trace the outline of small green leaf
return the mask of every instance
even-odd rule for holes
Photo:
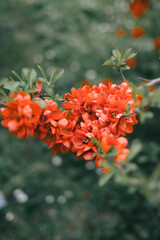
[[[126,111],[128,115],[130,112],[130,104],[127,104],[126,107]]]
[[[13,69],[12,72],[17,78],[18,79],[22,82],[23,82],[23,80]]]
[[[3,98],[4,99],[8,99],[8,96],[3,89],[0,88],[0,93],[2,94]]]
[[[130,150],[127,160],[130,161],[134,159],[136,157],[137,157],[138,154],[142,151],[143,147],[142,143],[139,141],[135,141],[130,148]]]
[[[116,49],[112,51],[112,53],[115,58],[119,63],[120,61],[122,56],[119,50]]]
[[[22,73],[22,78],[25,79],[23,80],[27,82],[28,75],[30,71],[30,69],[28,68],[23,68],[22,71],[21,75]]]
[[[0,86],[3,86],[7,81],[8,83],[8,78],[4,78],[1,82],[0,80]]]
[[[27,81],[29,84],[30,88],[32,88],[35,81],[36,81],[37,73],[34,69],[30,69],[30,70],[27,77]]]
[[[102,175],[99,180],[99,186],[101,186],[101,187],[105,185],[111,178],[114,174],[114,172],[109,172],[109,173]]]
[[[112,61],[110,60],[108,60],[104,62],[103,65],[106,66],[113,66]]]
[[[44,90],[49,96],[53,98],[54,96],[54,89],[50,86],[44,85]]]
[[[16,92],[18,87],[19,87],[20,83],[21,82],[8,81],[8,82],[4,84],[4,88],[9,90],[10,91],[10,95],[12,95],[14,91],[15,92]]]
[[[97,156],[99,153],[98,151],[97,151],[93,153],[92,156],[93,158]]]
[[[100,141],[95,138],[91,137],[93,138],[90,138],[90,139],[94,145],[101,149],[102,151],[102,147]]]
[[[41,99],[35,99],[32,101],[38,103],[41,107],[41,108],[45,109],[46,108],[46,104],[45,101],[44,101]]]
[[[132,48],[128,48],[130,49],[127,49],[124,53],[122,57],[123,61],[126,61],[131,58],[137,55],[136,51],[132,50]]]
[[[64,69],[58,69],[52,72],[54,73],[51,74],[50,81],[50,85],[53,86],[57,79],[59,79],[64,72]]]
[[[55,96],[55,100],[58,101],[63,101],[65,99],[61,96],[58,95],[60,94],[56,94]]]
[[[130,67],[126,65],[119,68],[122,70],[130,70]]]

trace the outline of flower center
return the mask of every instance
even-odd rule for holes
[[[89,138],[86,137],[82,139],[82,143],[85,144],[87,144],[89,142]]]

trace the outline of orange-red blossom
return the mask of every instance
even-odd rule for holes
[[[14,94],[15,99],[11,100],[8,104],[6,108],[1,108],[1,116],[4,120],[1,121],[2,126],[7,127],[10,133],[12,134],[16,134],[18,138],[27,138],[29,135],[33,137],[35,133],[35,130],[39,121],[42,112],[42,108],[36,103],[31,100],[31,96],[21,91],[17,94]]]
[[[134,0],[133,2],[129,2],[129,8],[131,13],[133,17],[138,19],[139,18],[145,13],[148,11],[149,7],[149,2],[151,1],[147,0]]]
[[[125,161],[129,151],[126,147],[128,142],[126,138],[121,136],[133,132],[133,125],[137,123],[135,109],[135,103],[132,94],[132,90],[129,86],[128,81],[125,81],[119,85],[113,84],[111,81],[106,84],[101,83],[92,87],[86,85],[78,89],[72,88],[71,93],[67,93],[64,95],[65,101],[62,105],[65,110],[58,109],[58,104],[51,100],[45,99],[46,108],[42,109],[39,105],[31,100],[31,96],[23,92],[20,92],[9,102],[7,107],[1,109],[2,125],[9,128],[9,133],[16,134],[18,138],[27,138],[29,135],[34,136],[36,130],[39,139],[44,140],[45,143],[48,143],[48,148],[51,148],[53,154],[57,154],[59,150],[63,153],[70,151],[79,158],[89,161],[94,158],[96,167],[102,167],[101,164],[104,160],[101,156],[101,152],[107,155],[113,146],[118,151],[114,159],[114,164],[118,165]],[[141,99],[138,95],[137,98],[137,102],[140,106]],[[107,173],[110,170],[104,166],[103,170]],[[98,141],[99,145],[95,144],[93,140]],[[41,91],[41,85],[36,87]]]

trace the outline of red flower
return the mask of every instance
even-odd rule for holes
[[[56,155],[59,150],[64,153],[70,150],[71,144],[70,138],[73,136],[73,129],[75,125],[76,122],[74,120],[72,121],[67,117],[68,111],[61,112],[63,111],[59,109],[56,108],[58,107],[57,103],[51,100],[45,100],[45,101],[47,105],[45,109],[43,111],[39,124],[37,132],[38,134],[38,138],[42,140],[43,139],[45,139],[44,142],[49,144],[47,148],[52,148],[52,153]]]
[[[135,57],[133,57],[131,58],[126,61],[126,65],[130,67],[131,68],[135,68],[137,64],[137,61]]]
[[[131,36],[134,38],[139,38],[143,37],[145,32],[144,30],[145,29],[140,26],[135,26],[131,31]]]
[[[156,37],[158,38],[155,38],[153,44],[155,49],[160,50],[160,37]]]
[[[126,31],[123,29],[118,29],[118,31],[117,29],[115,33],[117,37],[122,37],[126,36]]]
[[[140,18],[143,14],[147,12],[149,8],[149,0],[134,0],[133,2],[129,3],[129,7],[130,11],[133,16],[133,17],[138,18]]]
[[[74,137],[73,135],[72,140],[73,146],[71,150],[75,153],[77,157],[83,157],[83,159],[88,160],[94,159],[93,158],[93,154],[97,149],[97,148],[93,143],[90,138],[93,137],[95,137],[95,130],[94,126],[90,125],[91,124],[85,125],[86,124],[81,124],[81,127],[77,127],[76,131],[74,133]]]
[[[42,112],[42,108],[36,103],[32,101],[31,102],[31,97],[30,95],[23,92],[19,92],[17,95],[15,93],[14,97],[16,96],[16,100],[11,100],[6,108],[1,108],[1,116],[4,120],[1,122],[2,126],[6,127],[8,128],[10,133],[12,134],[16,134],[18,138],[26,138],[30,135],[33,137],[35,133],[35,130],[39,121],[40,116]]]

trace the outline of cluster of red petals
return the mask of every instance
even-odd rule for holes
[[[92,88],[87,85],[83,87],[78,89],[72,88],[71,93],[66,93],[64,97],[65,97],[66,101],[62,105],[65,109],[70,111],[69,118],[71,122],[75,121],[77,123],[72,125],[72,129],[73,137],[69,138],[70,144],[70,149],[75,155],[81,159],[89,160],[93,159],[93,153],[97,152],[97,147],[93,144],[92,139],[93,138],[97,139],[100,143],[106,155],[113,146],[118,152],[114,159],[114,163],[118,165],[120,161],[125,161],[129,151],[126,147],[127,143],[127,139],[124,137],[126,133],[130,133],[133,132],[133,125],[137,123],[135,109],[135,105],[132,94],[132,90],[129,86],[128,82],[124,81],[122,84],[118,85],[109,82],[105,84],[94,85]],[[103,160],[98,154],[95,159],[95,163],[97,167],[101,167],[101,163]],[[130,105],[130,110],[129,117],[125,115],[127,103]],[[137,96],[137,103],[140,104],[141,98]],[[104,171],[108,173],[108,169],[105,168]]]
[[[52,152],[56,155],[60,149],[61,153],[65,153],[69,151],[71,147],[71,141],[70,139],[74,136],[73,131],[74,128],[76,124],[76,120],[70,120],[68,116],[69,110],[63,111],[60,109],[58,109],[58,104],[52,100],[48,100],[46,99],[45,101],[47,105],[45,109],[43,111],[40,119],[39,124],[37,129],[38,137],[40,140],[44,139],[44,143],[48,143],[48,148],[52,148]]]
[[[131,13],[134,18],[140,18],[143,14],[147,12],[149,8],[149,2],[151,1],[147,0],[134,0],[134,1],[129,3],[129,8]]]
[[[143,37],[145,32],[144,30],[145,29],[140,26],[135,26],[131,31],[131,36],[134,38],[139,38]]]
[[[65,100],[62,104],[64,110],[59,109],[57,103],[52,100],[45,99],[46,106],[43,110],[37,103],[32,101],[30,95],[23,92],[20,92],[12,97],[6,108],[1,108],[2,125],[8,128],[11,134],[16,134],[18,138],[25,138],[30,135],[33,137],[37,131],[38,138],[48,144],[48,148],[52,148],[52,153],[56,155],[59,150],[63,153],[70,151],[80,159],[88,161],[94,158],[96,167],[102,167],[102,161],[105,161],[100,155],[98,147],[94,142],[93,139],[99,142],[102,151],[103,148],[103,153],[107,155],[107,154],[113,146],[117,150],[117,154],[114,158],[114,162],[117,166],[121,161],[125,161],[129,151],[126,147],[128,142],[126,138],[124,137],[126,133],[131,133],[133,130],[133,125],[137,123],[135,109],[135,103],[132,94],[132,90],[129,86],[129,82],[125,81],[119,85],[114,84],[109,81],[105,81],[105,84],[101,83],[93,86],[86,85],[78,89],[72,88],[70,93],[66,93],[64,96]],[[41,92],[42,85],[38,82],[37,87],[37,92]],[[137,102],[139,106],[141,101],[141,97],[137,96]],[[106,174],[110,170],[106,167],[102,168]],[[126,113],[127,109],[127,105],[130,105],[130,110],[127,116]]]
[[[11,100],[8,104],[6,108],[1,108],[1,116],[4,120],[1,121],[2,126],[7,127],[8,129],[11,134],[16,134],[18,138],[27,138],[29,135],[33,137],[35,134],[35,130],[39,121],[42,111],[41,107],[36,103],[31,100],[31,96],[30,95],[23,92],[19,92],[18,94],[13,94]]]

